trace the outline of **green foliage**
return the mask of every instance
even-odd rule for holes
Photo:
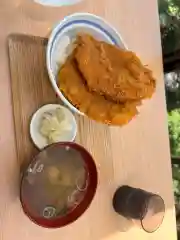
[[[164,14],[165,13],[170,15],[177,16],[179,14],[179,10],[178,6],[180,5],[180,1],[178,0],[161,0],[157,1],[159,2],[159,12],[160,14]]]
[[[177,48],[180,49],[180,0],[159,0],[159,10],[160,20],[162,39],[163,53],[167,53],[175,51]],[[166,86],[166,90],[167,106],[169,112],[168,115],[168,122],[170,138],[171,154],[176,156],[180,156],[180,75],[178,71],[175,78],[171,83],[176,83],[177,87],[171,89]]]
[[[159,8],[160,22],[161,30],[163,53],[167,54],[174,51],[175,50],[180,48],[180,40],[179,42],[180,36],[180,0],[159,0]]]
[[[180,107],[180,86],[179,86],[173,91],[172,91],[166,87],[166,96],[167,108],[168,112],[172,112],[172,110],[177,109],[179,109]],[[179,82],[179,77],[177,81],[176,79],[176,82]]]
[[[168,121],[169,133],[170,139],[171,155],[176,156],[180,156],[180,110],[174,110],[169,113],[168,114]]]
[[[174,156],[180,156],[180,110],[174,110],[169,113],[168,114],[168,119],[169,135],[170,139],[171,155]],[[173,164],[172,167],[173,181],[174,195],[176,204],[180,204],[180,164]]]
[[[159,5],[159,13],[162,14],[168,14],[169,16],[173,16],[179,18],[180,16],[180,0],[160,0],[158,1]]]
[[[173,187],[175,199],[176,204],[180,204],[180,165],[177,164],[172,166],[173,180]]]

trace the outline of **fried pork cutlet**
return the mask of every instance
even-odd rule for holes
[[[105,96],[108,99],[112,100],[116,102],[124,102],[134,100],[139,100],[151,97],[155,90],[155,80],[153,79],[151,71],[144,67],[141,62],[136,55],[132,52],[123,50],[116,47],[107,43],[98,41],[92,37],[88,35],[83,35],[78,37],[77,42],[77,46],[76,53],[75,57],[78,64],[79,69],[83,75],[89,89],[89,90]]]
[[[135,102],[127,102],[122,104],[118,104],[114,102],[107,100],[102,96],[94,92],[90,92],[85,84],[85,80],[81,74],[78,68],[75,60],[72,55],[66,62],[61,69],[58,76],[59,82],[59,87],[62,92],[69,101],[77,108],[91,118],[97,121],[109,124],[118,125],[122,125],[126,124],[138,113],[137,111]]]

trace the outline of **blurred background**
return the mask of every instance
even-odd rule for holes
[[[168,120],[169,136],[171,152],[171,157],[173,177],[174,193],[176,209],[177,227],[178,235],[178,239],[180,239],[180,0],[158,0],[159,6],[159,15],[161,34],[162,45],[163,53],[164,75],[165,86],[166,92],[167,110]]]

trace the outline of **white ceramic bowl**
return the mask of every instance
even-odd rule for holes
[[[95,37],[96,39],[105,41],[109,43],[114,44],[120,47],[120,48],[127,49],[127,48],[117,30],[113,28],[110,24],[103,19],[95,15],[87,13],[77,13],[72,15],[65,17],[53,30],[49,38],[47,49],[46,58],[48,72],[51,83],[55,91],[58,96],[64,103],[66,105],[73,111],[82,115],[85,115],[80,111],[68,101],[59,89],[57,83],[57,76],[60,66],[58,61],[58,57],[62,53],[58,49],[60,48],[59,44],[62,38],[66,36],[73,41],[79,33],[87,33]]]
[[[51,112],[59,108],[63,111],[65,117],[71,125],[72,126],[72,130],[67,132],[64,132],[61,137],[58,141],[61,142],[70,142],[74,141],[77,133],[77,126],[75,118],[70,110],[63,106],[59,104],[49,104],[45,105],[40,108],[33,114],[30,125],[30,135],[33,142],[36,146],[37,148],[42,149],[48,145],[47,140],[40,132],[40,123],[45,112]]]

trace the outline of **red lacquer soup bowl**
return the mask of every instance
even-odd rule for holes
[[[64,226],[77,220],[85,211],[89,206],[92,201],[96,191],[97,185],[97,171],[96,166],[92,157],[87,150],[77,144],[68,142],[51,144],[41,151],[32,161],[26,170],[24,171],[21,183],[20,196],[23,209],[27,216],[35,223],[41,226],[51,228],[56,228]]]

